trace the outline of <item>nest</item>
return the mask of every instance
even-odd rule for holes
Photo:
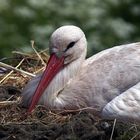
[[[82,110],[79,112],[75,110],[74,114],[70,111],[65,115],[61,113],[55,113],[47,109],[43,106],[36,106],[32,113],[27,115],[27,109],[21,106],[21,91],[24,87],[27,82],[38,73],[43,71],[47,62],[49,57],[48,54],[48,50],[40,51],[42,52],[37,52],[33,46],[33,41],[32,43],[32,47],[35,53],[31,54],[27,54],[19,52],[13,52],[13,57],[9,59],[8,58],[4,59],[0,63],[0,138],[7,139],[24,139],[28,137],[30,139],[102,139],[106,140],[111,139],[139,139],[140,129],[138,125],[134,124],[125,124],[116,122],[116,120],[111,121],[101,120],[94,115]]]
[[[27,109],[23,108],[21,105],[21,92],[27,82],[38,73],[42,72],[47,62],[49,57],[48,54],[48,50],[45,50],[38,53],[35,49],[33,46],[35,53],[31,54],[27,54],[19,52],[13,52],[13,57],[9,59],[8,58],[3,60],[11,64],[5,64],[7,63],[0,62],[0,66],[2,66],[0,71],[1,72],[0,79],[0,122],[1,124],[18,123],[30,123],[39,121],[44,123],[57,121],[59,122],[63,121],[68,118],[70,117],[68,116],[64,116],[53,113],[52,112],[47,110],[42,106],[37,106],[31,114],[29,115],[26,114]],[[2,68],[3,66],[6,68]]]

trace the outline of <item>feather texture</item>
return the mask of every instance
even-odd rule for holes
[[[68,30],[66,29],[70,26],[64,27],[64,31],[62,27],[55,32],[52,36],[50,45],[51,49],[51,52],[61,55],[68,55],[65,60],[64,64],[65,64],[64,68],[58,72],[44,92],[39,100],[38,104],[42,104],[51,109],[77,109],[85,107],[90,107],[100,115],[106,118],[134,119],[139,120],[140,116],[140,53],[140,42],[118,46],[105,50],[85,60],[86,52],[86,39],[83,32],[78,28],[72,27]],[[28,107],[31,101],[31,99],[39,82],[41,78],[41,75],[39,75],[31,80],[27,85],[23,91],[23,102],[24,106]],[[76,42],[73,47],[71,47],[66,51],[62,51],[66,49],[67,45],[65,44],[70,44],[71,41]],[[72,33],[72,37],[68,34],[69,32]],[[62,32],[64,34],[61,36]],[[58,46],[56,46],[58,41]]]

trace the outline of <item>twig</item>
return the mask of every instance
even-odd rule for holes
[[[40,51],[39,54],[46,52],[47,51],[48,53],[49,49],[50,48],[46,48],[46,49]],[[47,53],[45,53],[45,54],[46,54]]]
[[[44,67],[42,67],[42,68],[34,72],[36,74],[40,73],[41,72],[46,68]]]
[[[1,100],[0,105],[12,105],[13,104],[18,103],[18,101],[2,101]]]
[[[32,125],[34,123],[32,122],[26,122],[22,121],[24,122],[7,122],[3,124],[8,125],[14,125],[12,124],[17,125],[26,125],[24,126],[28,125]]]
[[[19,102],[19,100],[15,100],[17,101],[2,101],[0,102],[0,106],[6,106],[16,104],[20,103]]]
[[[34,40],[31,40],[31,45],[34,51],[37,55],[41,61],[44,66],[46,66],[46,64],[43,60],[40,55],[36,50],[34,46]]]
[[[84,107],[86,108],[81,108],[73,110],[62,110],[52,109],[52,111],[54,111],[59,112],[57,114],[70,113],[72,113],[79,112],[88,110],[91,111],[89,110],[94,111],[96,112],[98,110],[96,108],[90,107]]]
[[[139,134],[140,136],[140,132],[139,132],[133,136],[130,140],[134,140]]]
[[[13,70],[9,72],[0,82],[1,83],[14,72]],[[15,68],[17,68],[21,65],[24,60],[23,58],[20,62]]]
[[[110,140],[112,140],[113,136],[116,123],[116,119],[114,119],[113,127],[112,130],[110,138]]]
[[[7,101],[11,100],[14,96],[14,95],[10,96],[6,101]]]
[[[25,74],[29,76],[35,77],[36,75],[30,73],[20,69],[18,69],[10,65],[6,64],[2,62],[0,62],[0,66],[10,69],[11,69],[18,72]]]
[[[25,53],[17,51],[12,51],[13,54],[18,54],[24,56],[31,57],[33,55]]]

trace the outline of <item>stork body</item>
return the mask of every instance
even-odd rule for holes
[[[72,110],[89,107],[94,109],[100,115],[105,118],[109,118],[130,119],[140,120],[140,66],[140,43],[136,43],[118,46],[103,51],[85,60],[87,46],[86,39],[84,34],[79,27],[72,26],[63,26],[58,29],[52,34],[50,42],[50,51],[51,57],[48,63],[48,65],[44,73],[37,76],[30,81],[26,86],[23,91],[22,97],[24,106],[29,107],[29,112],[34,108],[35,104],[44,104],[47,108],[52,109]],[[51,72],[53,73],[51,78]],[[51,71],[56,69],[56,71]],[[58,63],[55,61],[59,61]]]

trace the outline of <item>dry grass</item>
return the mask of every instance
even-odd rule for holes
[[[80,110],[69,110],[66,112],[65,111],[60,113],[54,113],[48,110],[46,110],[44,106],[38,106],[34,109],[32,113],[27,115],[27,110],[21,106],[21,90],[25,85],[32,77],[33,76],[29,74],[33,74],[35,75],[40,72],[42,72],[49,57],[47,54],[47,50],[38,53],[36,50],[34,54],[27,54],[19,52],[14,52],[13,61],[8,64],[12,67],[6,67],[7,71],[6,69],[0,76],[0,124],[3,125],[15,124],[20,125],[31,125],[38,122],[46,125],[67,123],[67,125],[74,125],[66,122],[69,122],[71,118],[75,121],[75,119],[72,114],[74,111],[74,113],[79,112],[79,114],[83,111],[87,109],[87,108]],[[126,131],[121,135],[120,134],[120,139],[124,139],[125,140],[125,137],[130,139],[132,140],[137,139],[139,139],[140,132],[140,128],[139,126],[135,124],[131,124],[129,128],[127,127]],[[114,133],[116,130],[118,126],[117,125],[121,126],[122,125],[115,121],[113,126],[113,121],[109,124],[111,124],[111,130],[109,134],[108,139],[114,140],[113,139]],[[98,125],[102,120],[97,119],[94,115],[94,119],[89,114],[89,120],[87,121],[93,120],[93,123],[93,124]],[[80,123],[83,123],[85,120],[84,121],[81,117]],[[133,133],[128,137],[128,133],[129,135],[131,131]],[[34,45],[32,41],[32,46],[35,50]],[[69,114],[65,115],[61,115],[66,113],[68,112]],[[71,126],[73,130],[74,133],[75,128]],[[77,115],[76,119],[79,119],[79,116]],[[94,121],[95,118],[96,122],[96,124]],[[102,126],[99,126],[99,130],[100,128]],[[91,127],[90,124],[89,127]],[[79,128],[79,126],[76,127]]]
[[[12,90],[13,94],[12,92],[10,96],[6,95],[3,96],[7,96],[5,100],[0,100],[0,122],[1,124],[18,123],[18,124],[25,123],[30,123],[40,121],[44,123],[50,122],[49,123],[56,121],[54,122],[62,122],[70,117],[69,115],[67,116],[63,116],[59,114],[52,113],[52,112],[47,110],[42,106],[37,106],[33,112],[31,113],[33,114],[27,115],[26,112],[27,110],[21,107],[21,90],[25,85],[32,77],[32,74],[36,74],[40,72],[44,69],[44,63],[48,61],[49,56],[47,54],[47,50],[39,52],[35,51],[35,54],[27,54],[18,52],[14,52],[14,59],[18,60],[15,65],[15,61],[8,66],[10,67],[4,67],[6,68],[10,68],[10,72],[8,69],[8,73],[3,73],[0,77],[0,85],[1,83],[0,89],[0,93],[4,91],[5,93],[6,94],[10,94],[7,92],[9,92],[7,88],[11,87],[15,89]],[[4,66],[5,65],[0,65],[0,66]],[[17,95],[17,91],[19,92]],[[33,43],[32,46],[33,48]]]

